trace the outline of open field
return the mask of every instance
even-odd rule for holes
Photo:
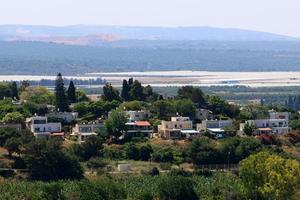
[[[64,78],[90,79],[93,78],[101,77],[112,83],[115,86],[121,86],[122,80],[132,77],[139,80],[144,84],[149,84],[160,87],[169,86],[180,86],[184,85],[205,86],[224,86],[241,85],[253,87],[266,87],[289,86],[300,86],[300,72],[217,72],[195,71],[152,71],[150,72],[141,72],[107,73],[92,73],[81,76],[67,76]],[[0,81],[10,81],[14,80],[18,81],[23,80],[32,80],[51,79],[55,79],[55,76],[41,76],[19,75],[0,75]]]

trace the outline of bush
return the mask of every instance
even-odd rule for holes
[[[185,200],[183,199],[190,200],[197,200],[199,199],[196,193],[193,188],[194,184],[190,179],[184,177],[178,176],[163,176],[158,182],[157,189],[158,187],[158,197],[163,200]]]
[[[152,176],[156,176],[160,174],[160,173],[157,167],[153,167],[150,171],[149,174]]]
[[[156,162],[172,162],[174,161],[173,152],[171,148],[163,148],[156,150],[152,155],[152,160]]]

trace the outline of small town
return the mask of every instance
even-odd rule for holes
[[[0,200],[300,200],[300,26],[296,23],[300,16],[300,1],[266,0],[243,1],[239,0],[125,0],[42,0],[2,0],[0,8]]]
[[[200,186],[207,196],[211,195],[211,187],[225,187],[223,191],[215,191],[216,195],[243,198],[247,198],[247,187],[252,187],[244,180],[256,182],[256,176],[263,176],[270,162],[278,162],[278,167],[296,167],[285,185],[292,191],[298,180],[299,155],[296,150],[300,140],[299,112],[288,108],[265,105],[261,102],[242,106],[227,102],[216,95],[205,95],[200,88],[189,86],[184,86],[178,89],[176,96],[165,97],[161,94],[155,93],[150,85],[144,86],[136,79],[123,80],[122,88],[118,89],[107,83],[103,86],[103,95],[87,95],[71,81],[65,86],[63,76],[59,73],[56,78],[54,91],[41,86],[32,86],[26,81],[21,82],[1,83],[0,93],[2,99],[0,103],[1,110],[0,139],[0,170],[1,176],[18,180],[37,180],[50,181],[63,179],[74,180],[85,178],[91,180],[106,177],[113,177],[117,183],[105,183],[109,184],[143,184],[140,193],[127,194],[134,199],[144,199],[143,195],[152,197],[152,190],[148,191],[149,183],[159,181],[154,177],[170,174],[180,176],[199,178],[206,184],[212,181],[216,184],[208,187]],[[142,176],[150,181],[141,183],[137,179]],[[160,184],[172,184],[173,177]],[[127,179],[121,178],[129,175],[136,178]],[[271,194],[257,191],[257,195]],[[199,194],[189,191],[196,198]],[[250,169],[256,172],[249,176]],[[226,188],[226,184],[230,184],[233,188]],[[235,177],[238,171],[241,177]],[[280,195],[287,195],[284,190]],[[259,167],[255,169],[255,161]],[[122,195],[117,192],[112,195]],[[128,186],[129,191],[133,189]]]

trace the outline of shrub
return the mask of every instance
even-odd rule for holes
[[[168,199],[177,200],[185,200],[183,199],[190,200],[197,200],[199,199],[196,193],[193,188],[194,184],[190,179],[184,177],[178,176],[163,176],[163,178],[159,179],[157,187],[158,189],[158,197],[163,200],[170,200]]]

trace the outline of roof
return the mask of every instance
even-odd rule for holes
[[[52,135],[50,136],[64,136],[65,135],[64,132],[55,132],[50,134]]]
[[[137,121],[135,122],[137,126],[150,126],[150,123],[147,121]]]
[[[199,132],[195,130],[181,130],[181,133],[186,134],[199,134]]]
[[[258,128],[258,130],[263,131],[272,131],[272,129],[270,128]]]
[[[97,135],[96,133],[91,132],[89,133],[80,133],[80,135],[84,136]]]
[[[217,128],[208,128],[209,131],[214,132],[221,132],[219,133],[224,132],[224,129],[218,128]]]

